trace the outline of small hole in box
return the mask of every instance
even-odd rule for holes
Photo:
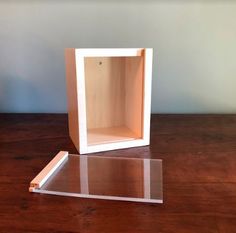
[[[102,62],[100,60],[99,65],[102,65]]]

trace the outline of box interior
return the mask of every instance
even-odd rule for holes
[[[142,138],[143,131],[142,133],[143,98],[143,94],[144,78],[143,80],[144,65],[143,56],[137,56],[133,57],[85,57],[85,80],[87,127],[87,137],[88,145],[92,145],[122,141],[133,140]]]

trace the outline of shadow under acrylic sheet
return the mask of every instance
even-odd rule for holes
[[[55,162],[51,161],[47,166],[31,183],[30,192],[65,196],[89,198],[115,200],[131,201],[153,203],[163,203],[162,182],[162,160],[152,159],[134,158],[108,157],[85,155],[73,155],[67,153],[58,164],[58,159],[54,158]],[[37,177],[42,180],[40,182],[36,181]],[[40,185],[34,184],[38,182],[42,184]]]

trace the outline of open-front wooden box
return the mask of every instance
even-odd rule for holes
[[[69,120],[69,129],[72,140],[80,154],[88,153],[140,146],[149,145],[150,121],[151,85],[152,67],[152,49],[75,49],[66,49],[66,71]]]

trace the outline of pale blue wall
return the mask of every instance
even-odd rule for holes
[[[66,91],[65,86],[64,47],[154,47],[154,59],[152,105],[152,111],[160,113],[236,113],[236,1],[209,1],[185,1],[181,0],[163,1],[143,1],[139,0],[121,1],[92,0],[88,1],[58,0],[17,0],[13,1],[0,1],[0,112],[66,112]]]

